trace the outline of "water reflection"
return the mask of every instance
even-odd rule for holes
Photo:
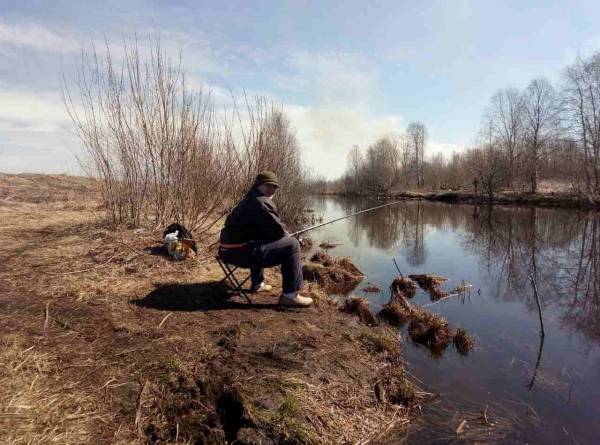
[[[412,300],[442,314],[455,327],[466,327],[477,339],[477,349],[465,359],[450,351],[435,362],[421,349],[406,344],[405,356],[410,371],[428,385],[430,390],[443,393],[458,405],[502,403],[508,399],[531,405],[544,421],[535,431],[522,432],[521,440],[536,443],[554,442],[568,431],[580,443],[600,443],[600,388],[594,383],[600,373],[600,214],[551,209],[454,205],[428,202],[405,202],[353,217],[313,233],[317,240],[334,239],[343,243],[333,254],[352,256],[371,282],[377,282],[385,288],[397,274],[392,258],[396,258],[403,273],[437,273],[449,278],[447,291],[464,281],[474,285],[471,299],[451,298],[434,302],[423,291]],[[380,204],[369,200],[341,200],[327,198],[316,205],[326,220]],[[543,309],[546,338],[540,338],[537,306],[529,276],[534,276]],[[390,297],[383,295],[369,295],[375,311]]]
[[[463,248],[476,254],[495,297],[507,301],[521,300],[531,311],[535,310],[535,300],[528,276],[533,275],[539,288],[543,306],[556,305],[561,308],[563,322],[595,341],[600,340],[600,220],[599,214],[537,208],[456,206],[425,202],[410,202],[359,215],[347,220],[348,236],[355,248],[364,245],[383,250],[399,250],[409,265],[419,267],[427,261],[429,247],[426,241],[428,231],[435,229],[459,232]],[[380,203],[368,199],[356,200],[335,200],[342,212],[348,214]]]
[[[599,274],[598,265],[600,250],[598,225],[600,220],[599,214],[589,214],[531,208],[527,209],[493,208],[489,207],[481,210],[479,217],[471,220],[464,238],[465,246],[476,252],[484,262],[489,277],[495,279],[498,298],[506,300],[521,299],[532,311],[536,308],[533,290],[527,278],[532,275],[539,287],[544,306],[555,305],[561,308],[561,318],[565,324],[579,331],[595,342],[600,340]]]

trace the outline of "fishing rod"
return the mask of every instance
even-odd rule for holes
[[[309,231],[332,223],[341,220],[360,214],[372,211],[377,209],[396,204],[397,204],[403,201],[394,201],[394,202],[381,205],[349,214],[341,217],[336,218],[332,220],[312,226],[290,234],[290,235],[298,238],[300,234],[304,233]]]

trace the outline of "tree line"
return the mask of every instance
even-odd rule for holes
[[[492,96],[483,116],[475,145],[460,153],[455,152],[448,156],[438,153],[425,157],[428,130],[423,122],[410,123],[403,134],[389,134],[381,137],[363,151],[355,145],[348,154],[346,170],[342,177],[326,185],[333,191],[356,195],[367,194],[386,194],[399,189],[475,189],[490,196],[502,189],[538,193],[541,180],[550,181],[581,195],[600,195],[600,52],[586,58],[578,58],[564,70],[560,83],[556,86],[544,77],[534,78],[523,90],[512,87],[501,88]]]

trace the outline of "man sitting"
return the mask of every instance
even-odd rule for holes
[[[298,240],[287,233],[280,219],[272,199],[279,185],[277,177],[273,172],[266,171],[258,174],[251,189],[229,214],[220,235],[219,255],[225,262],[251,270],[251,292],[270,290],[271,286],[264,283],[264,268],[281,265],[282,283],[283,291],[278,304],[285,306],[306,307],[312,305],[312,299],[298,295],[298,291],[303,287],[302,268],[300,256],[300,246]]]

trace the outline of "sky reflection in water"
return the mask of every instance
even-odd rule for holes
[[[310,233],[316,244],[324,240],[342,242],[332,254],[351,256],[367,277],[353,293],[360,294],[368,282],[377,284],[384,289],[383,294],[367,294],[375,311],[389,299],[388,285],[397,273],[391,258],[396,258],[402,273],[435,273],[448,278],[445,289],[452,289],[464,281],[473,285],[473,289],[465,299],[454,298],[435,303],[428,308],[442,314],[452,326],[467,328],[476,338],[478,348],[467,357],[462,357],[451,347],[436,359],[424,348],[406,341],[405,357],[410,372],[417,376],[433,391],[442,393],[457,406],[475,403],[483,408],[486,403],[528,403],[542,420],[538,428],[530,428],[507,440],[555,443],[600,443],[600,243],[600,215],[550,209],[460,206],[426,202],[406,202],[349,218]],[[379,204],[375,201],[332,198],[317,198],[313,206],[327,220]],[[546,334],[537,372],[533,380],[540,345],[539,321],[531,284],[527,279],[530,274],[535,274],[543,309]],[[419,291],[413,302],[420,304],[430,304],[429,295]]]

